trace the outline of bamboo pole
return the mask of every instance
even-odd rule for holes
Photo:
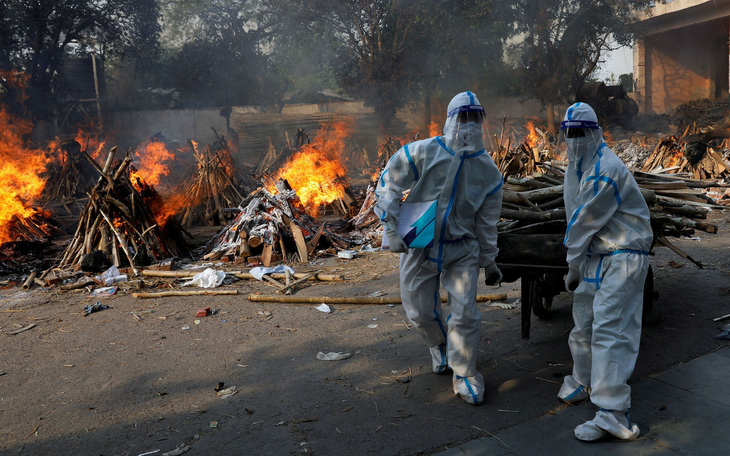
[[[289,303],[294,304],[298,303],[303,304],[314,303],[337,304],[399,304],[402,302],[400,297],[343,297],[321,296],[310,296],[308,297],[296,296],[266,295],[248,294],[248,300],[252,302],[268,302]],[[486,295],[477,295],[476,302],[497,301],[507,299],[507,293],[495,293]],[[441,297],[443,303],[448,302],[448,297]]]
[[[37,275],[37,271],[32,271],[22,286],[23,289],[28,289],[32,286]]]
[[[196,290],[194,291],[168,291],[156,293],[132,293],[133,297],[142,299],[162,297],[179,296],[188,296],[211,295],[238,295],[238,290]]]

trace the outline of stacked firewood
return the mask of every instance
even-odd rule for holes
[[[261,264],[267,266],[278,261],[297,262],[307,262],[314,254],[318,246],[325,241],[330,247],[345,249],[349,246],[348,241],[336,234],[331,232],[306,213],[299,203],[295,191],[290,188],[284,179],[277,182],[277,193],[273,194],[263,187],[256,190],[243,200],[239,207],[240,211],[233,221],[226,226],[205,248],[204,260],[221,259],[238,262],[246,262],[252,266]]]
[[[668,241],[667,237],[691,236],[698,230],[713,234],[717,232],[717,226],[706,221],[708,210],[719,205],[700,190],[709,184],[692,179],[685,179],[675,176],[666,176],[650,174],[636,171],[634,176],[649,207],[652,227],[657,242],[668,247],[680,255],[701,266],[701,264],[690,257]],[[502,219],[498,224],[500,235],[543,235],[564,233],[566,228],[566,215],[563,197],[563,187],[558,179],[562,179],[565,162],[554,161],[539,163],[546,173],[536,173],[530,178],[507,177],[504,189]]]
[[[90,186],[94,184],[93,168],[89,165],[82,152],[79,144],[74,140],[69,140],[61,143],[60,150],[59,164],[50,167],[46,186],[43,193],[43,198],[49,200],[57,200],[67,197],[77,195],[83,195]]]
[[[540,128],[534,128],[534,133],[537,137],[526,137],[516,148],[510,148],[512,143],[512,136],[505,133],[505,125],[503,121],[502,129],[499,137],[495,136],[495,140],[498,145],[495,151],[489,152],[491,156],[501,173],[506,176],[525,177],[537,172],[543,171],[538,164],[554,157],[546,135]]]
[[[674,174],[685,173],[697,180],[704,179],[718,179],[730,177],[730,163],[723,158],[722,154],[712,147],[712,143],[717,143],[718,147],[723,147],[727,146],[728,125],[722,125],[718,127],[702,131],[694,127],[688,127],[680,137],[668,136],[658,142],[652,154],[648,157],[641,170],[644,172]]]
[[[236,177],[230,157],[230,153],[227,149],[212,151],[210,146],[206,146],[203,152],[193,154],[198,164],[184,182],[179,193],[190,203],[176,216],[184,228],[196,223],[212,225],[224,225],[227,221],[227,209],[237,207],[243,198],[236,185]]]
[[[101,177],[88,194],[89,199],[81,214],[76,231],[58,264],[59,268],[73,267],[80,270],[83,257],[99,250],[117,267],[129,266],[136,272],[136,267],[175,256],[179,256],[185,251],[185,247],[179,245],[164,234],[162,228],[158,226],[152,213],[132,184],[128,174],[128,168],[132,160],[130,156],[125,157],[114,169],[113,163],[117,147],[113,147],[110,151],[103,169],[90,157],[86,157]]]

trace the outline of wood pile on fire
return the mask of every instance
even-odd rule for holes
[[[528,176],[534,173],[542,170],[538,168],[538,163],[548,160],[552,158],[552,153],[546,133],[539,128],[534,126],[533,122],[528,122],[526,126],[529,132],[523,141],[516,147],[511,150],[512,139],[511,135],[507,135],[505,129],[505,123],[504,120],[499,137],[494,138],[497,143],[497,150],[490,152],[491,156],[501,173],[505,176]]]
[[[114,266],[121,267],[130,266],[136,275],[138,266],[184,254],[187,249],[163,233],[163,229],[158,224],[151,210],[132,184],[128,172],[132,158],[128,155],[114,167],[113,165],[117,147],[110,150],[103,168],[89,157],[89,161],[101,177],[88,194],[89,199],[80,216],[76,231],[58,264],[58,268],[82,269],[82,261],[94,251],[100,251]]]
[[[227,149],[215,151],[206,145],[203,152],[193,154],[198,164],[184,182],[180,191],[178,192],[187,203],[177,217],[183,227],[189,227],[193,224],[222,225],[226,223],[229,218],[227,214],[227,209],[237,207],[243,198],[236,184],[237,178],[232,162],[230,153]]]
[[[730,178],[730,164],[723,156],[720,150],[727,149],[730,135],[730,124],[725,123],[713,128],[701,129],[691,126],[686,128],[684,132],[680,137],[668,136],[658,142],[653,152],[647,159],[641,171],[645,172],[669,174],[678,174],[685,173],[697,180]]]
[[[346,249],[351,245],[348,240],[332,232],[304,211],[295,192],[284,179],[276,183],[277,193],[273,194],[263,187],[256,190],[245,198],[239,207],[240,211],[233,221],[228,225],[206,246],[202,260],[219,260],[246,263],[251,266],[263,265],[267,266],[278,261],[295,262],[308,262],[313,256],[317,248],[322,244],[333,249]]]

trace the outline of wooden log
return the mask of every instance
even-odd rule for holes
[[[310,273],[299,279],[292,282],[288,283],[285,287],[278,291],[284,293],[288,295],[291,294],[292,289],[299,284],[304,282],[310,278],[316,275],[318,273],[314,272],[316,273]]]
[[[660,236],[656,239],[659,243],[666,246],[679,255],[684,258],[692,262],[700,268],[703,269],[704,267],[702,263],[694,259],[684,251],[672,244],[667,240],[665,236]]]
[[[37,275],[37,271],[34,271],[30,273],[28,277],[24,282],[22,286],[23,289],[30,289],[35,282],[35,279]]]
[[[132,293],[133,297],[141,299],[176,296],[189,296],[212,295],[238,295],[238,290],[196,290],[194,291],[169,291],[154,293]]]
[[[501,217],[504,218],[514,220],[519,220],[532,223],[549,221],[554,220],[559,220],[566,221],[566,212],[564,208],[554,209],[540,212],[521,210],[515,210],[502,208]]]
[[[400,297],[345,297],[321,296],[310,296],[306,297],[300,296],[263,295],[249,294],[247,299],[252,302],[272,302],[296,304],[306,304],[310,303],[317,304],[323,303],[328,304],[401,304],[402,302]],[[494,293],[485,295],[477,295],[476,301],[481,302],[507,300],[507,293]],[[441,296],[442,303],[448,302],[448,296]]]

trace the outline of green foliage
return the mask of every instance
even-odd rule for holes
[[[66,56],[72,53],[84,54],[93,51],[103,56],[110,55],[122,56],[131,60],[144,61],[155,58],[158,49],[157,38],[160,28],[157,0],[35,0],[3,0],[0,4],[0,41],[3,51],[0,57],[0,70],[21,72],[29,77],[26,108],[35,116],[46,117],[51,114],[56,103],[60,89],[59,71]],[[0,78],[0,87],[9,99],[18,98],[17,89],[9,86],[6,79]]]
[[[169,60],[150,74],[161,86],[174,87],[178,90],[185,105],[193,107],[240,104],[280,104],[286,86],[284,78],[272,63],[271,58],[264,50],[269,48],[270,35],[266,26],[267,15],[260,9],[260,2],[253,0],[213,0],[205,2],[178,0],[168,5],[166,16],[172,31],[179,31],[178,40],[167,39],[170,53]]]
[[[629,73],[627,74],[623,74],[619,75],[618,80],[618,85],[622,86],[625,92],[630,93],[634,92],[634,82],[633,73]]]
[[[629,44],[632,36],[631,19],[635,11],[647,8],[651,2],[647,0],[594,1],[586,0],[521,0],[512,3],[516,18],[516,33],[523,39],[512,46],[510,54],[516,57],[514,63],[520,74],[520,82],[526,95],[534,97],[546,104],[571,102],[579,88],[596,69],[599,59],[609,48],[610,38],[619,45]]]

